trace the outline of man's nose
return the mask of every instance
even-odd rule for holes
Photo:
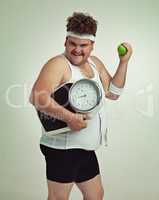
[[[81,51],[81,47],[79,46],[78,45],[75,49],[76,54],[77,53],[80,53]]]

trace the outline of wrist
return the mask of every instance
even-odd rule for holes
[[[109,87],[109,91],[114,94],[116,95],[120,95],[119,96],[123,93],[124,87],[120,87],[115,84],[111,81]]]
[[[64,121],[67,123],[69,123],[74,119],[75,115],[75,114],[69,111],[70,112],[66,115],[65,116],[63,120]]]
[[[126,65],[127,67],[128,61],[129,60],[124,60],[120,59],[119,65]]]

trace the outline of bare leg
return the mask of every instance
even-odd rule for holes
[[[104,192],[104,191],[101,180],[101,176],[99,175],[98,175],[93,178],[87,181],[79,183],[76,183],[76,184],[82,193],[83,195],[84,200],[103,200]]]
[[[47,180],[48,188],[48,200],[67,200],[69,199],[69,195],[73,186],[74,183],[73,182],[71,183],[61,183],[53,181]]]

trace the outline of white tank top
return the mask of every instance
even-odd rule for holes
[[[103,118],[104,109],[102,107],[89,121],[88,119],[87,127],[78,131],[73,131],[67,132],[63,134],[54,135],[50,137],[49,137],[44,133],[46,133],[43,127],[42,128],[42,135],[40,139],[40,144],[42,144],[46,146],[58,149],[67,149],[78,148],[88,150],[94,150],[98,149],[101,144],[105,143],[106,146],[106,136],[107,132],[106,123],[106,119]],[[73,83],[80,79],[84,78],[88,78],[82,73],[78,67],[71,64],[67,58],[67,60],[72,74],[70,80],[67,82]],[[97,82],[101,88],[103,96],[102,99],[103,102],[105,99],[105,94],[99,76],[97,69],[96,71],[96,66],[90,58],[88,58],[88,62],[93,71],[94,75],[91,79]],[[57,87],[60,88],[61,86]]]

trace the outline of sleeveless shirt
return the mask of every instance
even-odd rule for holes
[[[41,127],[42,129],[42,134],[40,140],[40,144],[42,144],[49,147],[59,149],[67,149],[78,148],[88,150],[94,150],[98,149],[100,145],[105,143],[106,146],[107,134],[106,121],[104,113],[104,106],[102,106],[98,112],[89,120],[87,120],[87,127],[82,129],[79,131],[71,131],[61,134],[60,134],[49,136],[44,133],[46,133],[43,127]],[[82,79],[83,78],[87,78],[80,70],[79,67],[72,65],[69,60],[65,57],[66,58],[71,71],[71,77],[69,81],[65,83],[74,83],[78,80]],[[102,91],[102,102],[104,105],[105,95],[104,90],[100,79],[98,71],[97,71],[95,63],[89,58],[88,57],[88,62],[93,71],[94,76],[92,77],[94,78],[89,78],[97,82],[100,87]],[[63,86],[61,85],[55,89],[57,89]]]

